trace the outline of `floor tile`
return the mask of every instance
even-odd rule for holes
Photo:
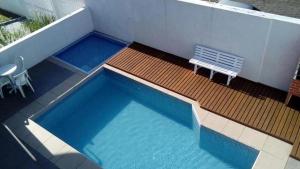
[[[236,140],[238,140],[240,137],[242,133],[245,128],[246,127],[242,125],[232,121],[229,121],[223,130],[222,133],[223,134],[227,136]]]
[[[292,158],[289,158],[286,165],[285,169],[300,169],[300,161],[297,160]]]
[[[246,144],[257,149],[257,150],[261,150],[262,149],[265,142],[267,138],[267,135],[255,130],[248,127],[246,127],[243,131],[241,136],[238,140],[245,144]]]
[[[42,146],[41,146],[36,150],[39,152],[47,158],[52,158],[50,157],[56,156],[62,153],[62,151],[61,151],[66,144],[57,138],[55,137],[51,137],[45,141]]]
[[[278,158],[283,159],[290,154],[292,149],[292,145],[289,144],[285,142],[270,136],[268,136],[265,143],[263,147],[263,151],[267,152]]]
[[[224,118],[213,113],[209,113],[205,119],[204,120],[202,124],[207,127],[218,132],[221,132],[224,128],[228,122],[228,119]]]
[[[270,154],[264,152],[260,152],[260,153],[254,167],[254,169],[284,169],[285,165],[286,165],[287,159],[283,160],[284,159],[279,159],[275,157]]]

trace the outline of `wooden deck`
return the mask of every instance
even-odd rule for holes
[[[232,81],[229,87],[225,85],[227,76],[216,74],[213,81],[208,81],[209,70],[200,69],[197,75],[193,74],[193,66],[186,60],[170,54],[142,45],[134,42],[133,44],[116,56],[111,59],[107,64],[131,74],[193,99],[199,101],[201,107],[220,115],[258,130],[276,137],[293,144],[293,148],[291,156],[300,160],[300,117],[299,108],[300,104],[298,99],[292,99],[288,107],[283,103],[286,95],[286,93],[276,89],[241,78],[237,78]]]

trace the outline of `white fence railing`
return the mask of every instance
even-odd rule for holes
[[[30,18],[34,17],[37,13],[40,14],[51,15],[56,17],[57,19],[62,17],[84,6],[84,0],[0,0],[0,8],[4,9],[11,12]]]

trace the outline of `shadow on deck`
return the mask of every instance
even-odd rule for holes
[[[27,97],[24,100],[18,91],[15,95],[15,93],[9,94],[9,89],[4,89],[5,99],[0,99],[0,119],[1,123],[3,123],[9,118],[14,115],[28,106],[31,107],[35,107],[35,109],[39,109],[48,104],[52,100],[54,100],[61,94],[50,92],[54,89],[59,87],[62,89],[57,91],[65,92],[68,87],[69,86],[64,84],[66,80],[75,76],[76,76],[76,72],[70,70],[60,66],[49,59],[38,64],[29,70],[30,75],[32,80],[32,84],[35,89],[35,94],[30,89],[25,87],[25,93]],[[38,169],[42,168],[47,169],[58,169],[55,165],[32,148],[22,142],[18,142],[16,138],[14,138],[13,133],[14,132],[10,133],[8,129],[4,127],[4,125],[0,123],[0,150],[1,148],[0,157],[0,168],[11,169]],[[24,147],[20,146],[23,144],[27,148],[28,152],[25,151]],[[74,156],[71,153],[70,156]],[[28,155],[31,153],[32,156]]]

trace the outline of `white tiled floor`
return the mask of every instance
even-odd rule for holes
[[[242,134],[242,133],[246,127],[238,123],[231,121],[229,121],[226,125],[222,132],[225,135],[231,138],[238,140]]]
[[[284,168],[286,164],[288,156],[285,160],[283,160],[279,159],[270,154],[263,151],[261,151],[255,164],[253,168],[256,169],[284,169]]]
[[[296,160],[292,158],[289,158],[286,166],[285,169],[300,169],[300,161]]]
[[[44,142],[43,141],[43,146],[40,146],[38,149],[39,152],[43,152],[40,154],[43,154],[46,158],[50,158],[49,159],[61,154],[64,153],[63,149],[66,145],[65,143],[55,137],[51,137],[48,139]]]
[[[291,145],[273,137],[269,136],[268,136],[262,150],[266,152],[268,152],[274,156],[281,159],[285,159],[291,152],[292,148]]]
[[[218,132],[224,131],[223,130],[228,122],[228,119],[226,119],[222,117],[212,113],[209,113],[203,121],[202,125],[204,125],[204,126],[214,130]]]
[[[255,130],[248,127],[246,127],[242,133],[241,137],[239,138],[239,142],[240,141],[245,144],[255,148],[259,150],[261,150],[262,149],[267,138],[267,135]]]

